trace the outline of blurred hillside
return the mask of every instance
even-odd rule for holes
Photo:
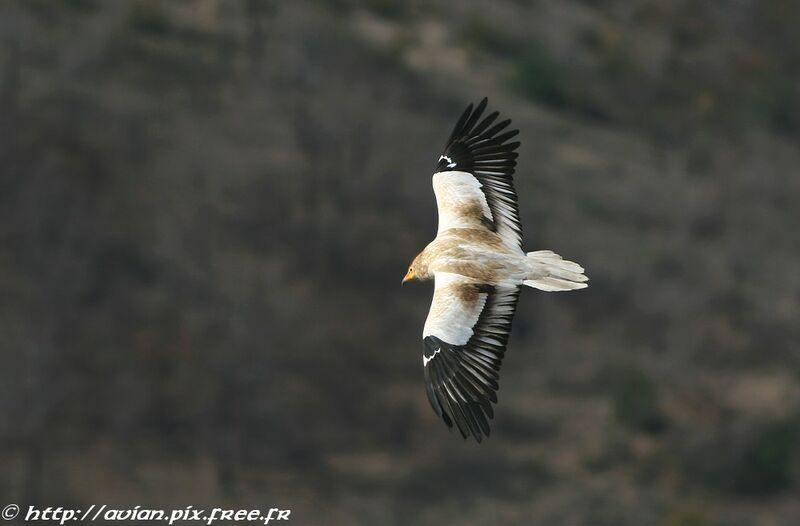
[[[0,220],[0,496],[23,505],[75,505],[291,507],[293,524],[451,524],[697,526],[794,525],[800,522],[800,127],[800,5],[794,0],[691,1],[549,0],[394,2],[387,0],[19,1],[0,4]],[[504,366],[492,437],[480,446],[449,433],[428,406],[423,385],[420,336],[431,293],[429,286],[398,287],[408,263],[435,233],[436,213],[429,177],[454,122],[466,104],[484,97],[521,129],[517,182],[527,250],[549,248],[584,265],[592,281],[585,292],[553,295],[524,291]]]

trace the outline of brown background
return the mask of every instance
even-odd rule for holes
[[[0,504],[85,506],[91,503],[151,507],[291,507],[293,524],[743,526],[800,524],[800,172],[800,4],[792,0],[713,1],[586,0],[390,2],[386,0],[109,2],[28,0],[0,4]],[[493,436],[480,446],[449,433],[428,407],[422,382],[420,333],[431,294],[429,286],[398,287],[408,263],[435,232],[436,216],[429,175],[462,107],[485,96],[522,130],[517,184],[528,250],[550,248],[584,265],[592,280],[589,290],[558,295],[524,291],[504,367]]]

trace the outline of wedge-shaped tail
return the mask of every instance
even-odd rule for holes
[[[584,270],[580,265],[574,262],[565,260],[560,256],[549,250],[544,250],[526,253],[530,267],[529,277],[522,284],[547,292],[573,290],[586,288],[589,278],[583,274]]]

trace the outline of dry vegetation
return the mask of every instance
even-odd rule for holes
[[[0,6],[0,415],[0,495],[21,503],[293,507],[296,524],[482,524],[723,526],[794,525],[800,523],[800,234],[800,4],[791,0],[725,2],[588,0],[476,2],[391,2],[382,0],[113,2],[27,0]],[[518,186],[528,249],[551,248],[585,265],[592,287],[575,295],[524,294],[515,323],[492,438],[480,446],[449,435],[427,406],[421,379],[419,334],[431,291],[397,286],[408,261],[433,233],[436,219],[428,175],[461,107],[485,95],[522,129]]]

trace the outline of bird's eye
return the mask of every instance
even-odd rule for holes
[[[413,267],[410,267],[409,270],[409,272],[413,272]]]

